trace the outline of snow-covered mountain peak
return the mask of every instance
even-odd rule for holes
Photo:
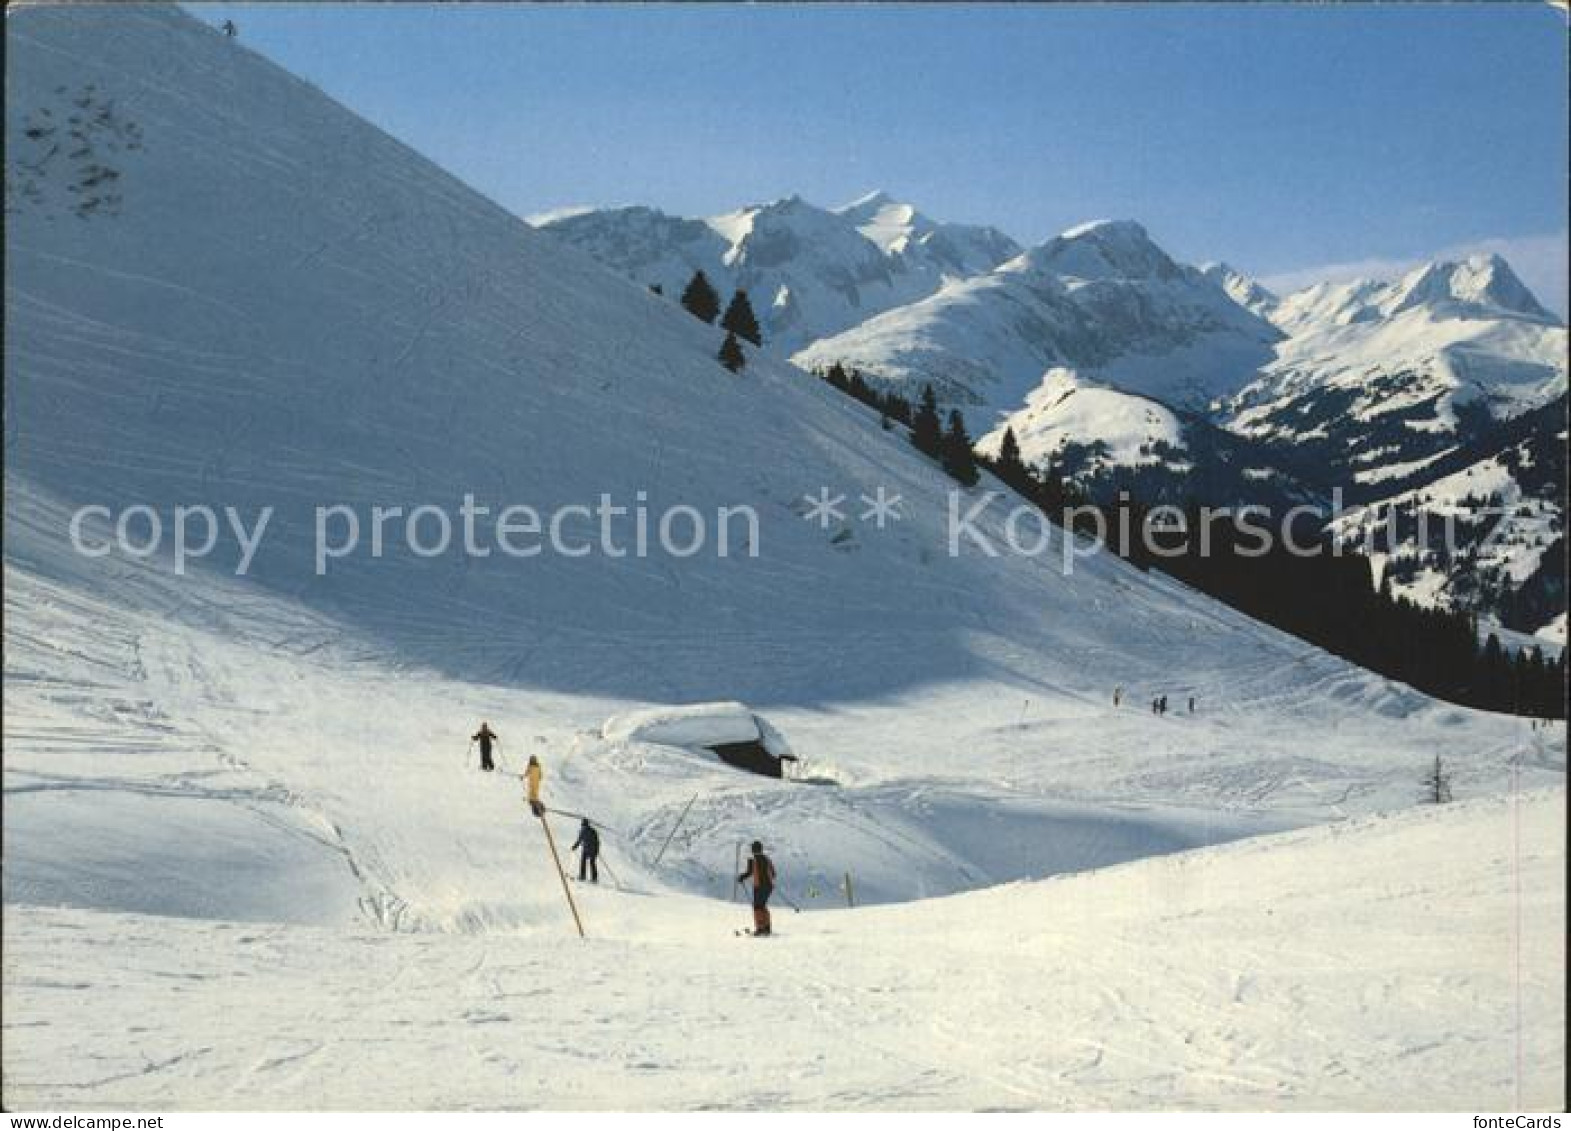
[[[1382,306],[1392,315],[1421,306],[1431,307],[1438,314],[1466,317],[1517,316],[1539,321],[1556,322],[1554,316],[1544,309],[1503,258],[1493,253],[1470,256],[1457,261],[1437,261],[1416,268],[1394,284]]]
[[[1084,280],[1115,278],[1137,279],[1176,278],[1181,272],[1176,263],[1154,243],[1143,226],[1133,220],[1102,220],[1079,225],[1025,254],[1023,265],[1032,270]]]
[[[849,219],[854,223],[863,223],[890,206],[910,207],[902,204],[883,189],[876,189],[848,203],[833,209],[834,212]]]
[[[1279,306],[1281,300],[1272,292],[1247,275],[1223,261],[1205,263],[1198,268],[1199,274],[1217,285],[1233,300],[1260,317],[1269,319]]]
[[[1421,264],[1394,281],[1370,278],[1318,283],[1282,298],[1271,318],[1289,334],[1389,320],[1414,312],[1431,321],[1497,319],[1557,326],[1560,319],[1544,308],[1501,256],[1489,252],[1454,260],[1439,260]]]
[[[650,209],[615,209],[550,219],[543,227],[607,265],[647,285],[657,285],[668,295],[679,294],[695,270],[703,270],[719,289],[748,289],[761,318],[766,347],[790,351],[855,325],[886,310],[920,300],[953,279],[984,274],[1020,251],[1014,242],[996,229],[937,222],[880,191],[838,209],[823,209],[796,194],[703,219],[676,218]]]

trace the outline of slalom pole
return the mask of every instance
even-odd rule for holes
[[[653,863],[653,867],[657,867],[679,828],[680,828],[692,806],[698,798],[699,794],[695,794],[684,809],[665,840]]]
[[[572,896],[570,886],[563,870],[555,843],[546,815],[543,811],[539,817],[563,891],[571,912],[580,938],[585,938],[584,928],[577,908]]]

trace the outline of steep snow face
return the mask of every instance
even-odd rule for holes
[[[1222,288],[1234,301],[1262,318],[1271,320],[1282,302],[1275,294],[1250,277],[1238,271],[1226,263],[1216,262],[1202,265],[1199,269],[1200,274]]]
[[[695,270],[703,270],[725,297],[738,287],[748,290],[770,350],[787,353],[818,337],[837,332],[882,311],[932,294],[947,278],[982,273],[1018,252],[1014,242],[994,229],[937,223],[880,192],[831,212],[794,197],[701,220],[679,219],[648,208],[615,209],[544,218],[543,229],[586,251],[608,267],[648,285],[659,285],[668,297],[678,297]]]
[[[930,383],[944,400],[966,408],[974,429],[983,431],[1020,406],[1048,368],[1068,368],[1091,380],[1184,407],[1202,407],[1219,394],[1236,390],[1268,360],[1279,332],[1196,270],[1173,262],[1137,223],[1104,221],[1080,226],[1005,263],[987,275],[950,284],[929,299],[887,313],[801,351],[794,360],[811,367],[844,361],[913,395]]]

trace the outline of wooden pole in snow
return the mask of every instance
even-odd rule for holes
[[[654,868],[658,866],[666,850],[680,827],[692,806],[696,801],[699,795],[695,794],[684,809],[659,851],[653,863]]]
[[[580,938],[584,938],[585,934],[582,922],[571,893],[570,886],[563,869],[546,814],[542,809],[539,817],[550,851],[554,865],[558,873],[565,896],[570,909]]]

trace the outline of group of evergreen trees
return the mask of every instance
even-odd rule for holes
[[[745,365],[746,359],[740,340],[748,341],[756,347],[762,344],[761,332],[746,290],[736,289],[722,316],[719,295],[702,270],[696,270],[680,298],[681,305],[698,319],[712,325],[718,317],[727,334],[718,354],[719,361],[731,372],[739,372]],[[663,293],[657,285],[651,288],[656,293]]]
[[[1155,523],[1152,511],[1122,491],[1116,502],[1094,506],[1054,476],[1005,467],[1004,451],[991,467],[1005,482],[1025,474],[1023,494],[1055,521],[1105,537],[1108,548],[1141,569],[1155,568],[1251,616],[1354,663],[1442,699],[1482,709],[1542,717],[1564,717],[1565,659],[1548,662],[1537,648],[1508,655],[1492,633],[1480,648],[1476,617],[1468,611],[1424,607],[1391,593],[1388,579],[1376,587],[1370,558],[1344,548],[1340,553],[1310,519],[1291,532],[1272,524],[1268,541],[1258,516],[1247,525],[1224,513],[1205,513],[1195,504],[1187,509],[1182,522]]]
[[[912,444],[966,486],[977,482],[979,465],[1060,526],[1106,537],[1108,548],[1142,569],[1156,568],[1253,617],[1345,659],[1442,699],[1483,709],[1543,717],[1565,718],[1566,659],[1548,660],[1538,648],[1508,654],[1494,634],[1480,647],[1476,617],[1467,611],[1428,608],[1392,594],[1387,578],[1377,588],[1370,559],[1349,549],[1339,552],[1310,519],[1289,532],[1272,523],[1269,545],[1260,536],[1267,523],[1257,516],[1248,526],[1220,511],[1213,514],[1191,504],[1181,524],[1155,524],[1151,510],[1121,491],[1116,502],[1096,505],[1052,465],[1027,466],[1012,429],[1006,429],[996,458],[976,457],[959,411],[951,412],[946,430],[930,385],[915,408],[899,395],[874,388],[859,372],[836,363],[818,375],[829,384],[879,412],[888,428],[890,419],[909,427]],[[1289,548],[1283,534],[1290,534],[1297,549]]]
[[[939,413],[935,393],[930,385],[925,385],[919,405],[914,409],[906,399],[892,392],[880,391],[869,383],[859,370],[836,363],[817,374],[827,383],[879,412],[886,431],[894,420],[908,428],[913,446],[939,463],[950,476],[966,487],[975,485],[979,479],[978,461],[962,415],[958,410],[951,410],[946,428]]]
[[[910,402],[896,393],[878,390],[867,381],[859,370],[853,368],[849,370],[836,362],[826,370],[818,371],[817,375],[831,386],[879,412],[885,430],[889,430],[891,421],[896,421],[910,429],[913,422],[913,411]]]
[[[1336,546],[1309,521],[1291,533],[1297,549],[1289,548],[1281,525],[1273,525],[1269,545],[1264,544],[1259,520],[1244,526],[1231,516],[1202,514],[1198,506],[1189,507],[1182,526],[1155,527],[1146,509],[1124,497],[1102,510],[1111,530],[1146,531],[1113,549],[1141,568],[1154,567],[1252,616],[1354,663],[1445,700],[1483,709],[1544,717],[1564,717],[1565,661],[1547,662],[1538,648],[1507,655],[1493,634],[1479,647],[1477,618],[1469,611],[1425,607],[1392,594],[1388,578],[1377,587],[1370,558]]]
[[[926,384],[911,423],[911,442],[918,450],[938,461],[950,477],[965,486],[975,485],[979,477],[977,458],[962,415],[958,410],[950,410],[947,429],[941,423],[934,390]]]

